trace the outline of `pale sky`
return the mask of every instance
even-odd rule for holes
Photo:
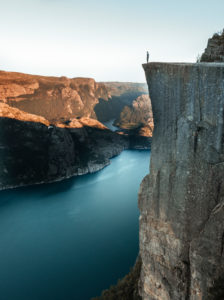
[[[207,40],[213,33],[224,29],[224,0],[218,0],[94,0],[6,0],[0,0],[0,69],[35,74],[74,77],[91,77],[98,81],[126,81],[145,82],[145,77],[141,65],[146,59],[146,50],[150,52],[150,61],[195,62],[197,55],[202,53],[207,44]]]

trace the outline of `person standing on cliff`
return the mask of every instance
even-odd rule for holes
[[[149,61],[149,52],[147,50],[147,64]]]

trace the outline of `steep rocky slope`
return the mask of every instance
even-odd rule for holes
[[[142,260],[140,284],[140,290],[143,300],[172,300],[189,299],[193,300],[224,299],[224,182],[223,178],[224,172],[224,64],[211,64],[205,63],[189,64],[151,63],[143,65],[145,71],[151,97],[155,125],[151,155],[150,174],[145,177],[141,185],[139,194],[140,222],[140,253]]]
[[[109,158],[119,154],[124,149],[129,148],[129,138],[112,132],[96,120],[87,118],[73,119],[69,124],[59,123],[53,125],[47,120],[42,117],[26,113],[15,108],[13,108],[4,103],[0,103],[0,189],[46,182],[56,181],[76,175],[80,175],[97,171],[110,163]]]
[[[102,122],[118,117],[120,112],[124,106],[129,104],[140,95],[147,93],[147,89],[146,84],[140,83],[133,83],[105,82],[97,83],[94,79],[88,78],[80,78],[54,77],[32,75],[14,72],[10,72],[0,71],[0,101],[19,109],[29,113],[39,115],[53,122],[79,117],[88,117],[96,119]]]
[[[145,135],[135,131],[120,134],[112,132],[96,120],[95,107],[100,101],[104,101],[107,105],[114,95],[118,104],[122,107],[124,101],[132,101],[135,96],[143,93],[144,84],[126,83],[96,83],[94,79],[86,78],[75,78],[38,76],[20,73],[0,71],[0,152],[2,159],[0,173],[0,189],[10,187],[58,180],[72,176],[97,171],[109,163],[109,158],[118,154],[124,149],[145,149],[150,147],[150,141]]]
[[[148,93],[147,86],[145,83],[141,83],[109,82],[103,82],[103,83],[107,90],[109,95],[108,102],[103,98],[99,99],[99,103],[95,107],[95,112],[99,121],[104,122],[109,120],[118,118],[123,108],[127,105],[131,105],[134,100],[139,96]]]
[[[220,34],[217,33],[213,35],[213,37],[208,40],[207,48],[205,50],[201,57],[200,61],[203,62],[224,62],[224,29],[223,32]]]
[[[139,134],[143,134],[143,135],[152,137],[153,127],[154,127],[153,122],[153,117],[151,105],[151,101],[148,95],[142,95],[133,101],[131,105],[127,106],[124,107],[120,114],[119,118],[115,121],[115,125],[123,129],[130,129],[141,128],[141,130]]]
[[[106,100],[110,97],[104,84],[96,83],[94,79],[88,78],[75,78],[71,79],[64,77],[52,77],[32,75],[20,73],[0,71],[0,101],[29,113],[39,115],[51,121],[85,116],[86,117],[96,118],[94,107],[98,102],[98,98],[102,98]]]

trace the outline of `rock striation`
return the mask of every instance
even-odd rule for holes
[[[151,99],[155,125],[152,146],[150,169],[150,174],[143,179],[139,194],[140,222],[140,253],[142,260],[141,274],[139,284],[142,300],[174,300],[187,299],[191,300],[224,299],[224,168],[224,64],[220,63],[179,64],[175,63],[150,63],[143,65],[145,72]]]
[[[223,32],[220,34],[217,33],[213,35],[213,37],[208,40],[207,48],[205,50],[201,57],[200,61],[203,62],[224,62],[224,29]]]

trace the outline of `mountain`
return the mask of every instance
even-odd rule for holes
[[[127,105],[131,105],[134,100],[139,96],[148,93],[147,85],[144,83],[129,83],[121,82],[123,83],[117,82],[101,82],[106,88],[108,92],[109,96],[108,101],[104,98],[100,98],[98,103],[95,107],[96,116],[99,121],[104,122],[109,120],[118,118],[123,108]]]
[[[50,77],[0,71],[0,154],[2,158],[0,165],[0,189],[33,184],[50,182],[97,171],[110,163],[110,158],[118,154],[125,149],[149,149],[151,140],[135,131],[129,134],[121,132],[116,133],[111,131],[97,120],[96,114],[94,109],[100,98],[107,103],[112,99],[111,93],[114,93],[103,83],[96,83],[94,79],[82,78]],[[135,92],[135,84],[128,84],[127,86],[130,102],[139,91]],[[122,96],[124,92],[126,84],[120,84]]]
[[[94,79],[88,78],[75,78],[71,79],[64,77],[52,77],[32,75],[20,73],[8,72],[0,71],[0,101],[1,101],[11,106],[32,114],[41,116],[51,121],[55,121],[77,117],[84,117],[96,118],[94,107],[98,102],[98,98],[103,98],[106,102],[109,97],[108,92],[104,84],[96,83]]]
[[[0,154],[1,158],[0,165],[0,190],[8,188],[33,184],[50,182],[68,178],[75,175],[80,175],[97,171],[101,169],[110,163],[109,158],[119,154],[123,150],[129,148],[129,139],[125,137],[110,131],[102,124],[96,120],[87,118],[74,119],[67,125],[63,123],[58,123],[53,125],[46,119],[42,117],[27,113],[11,107],[4,103],[0,103]]]
[[[120,112],[126,104],[128,105],[140,95],[147,93],[147,89],[146,84],[139,83],[97,82],[91,78],[80,78],[54,77],[32,75],[20,73],[0,71],[0,101],[1,101],[11,106],[32,114],[39,115],[53,122],[71,118],[86,117],[97,119],[101,122],[110,120],[118,117]]]

